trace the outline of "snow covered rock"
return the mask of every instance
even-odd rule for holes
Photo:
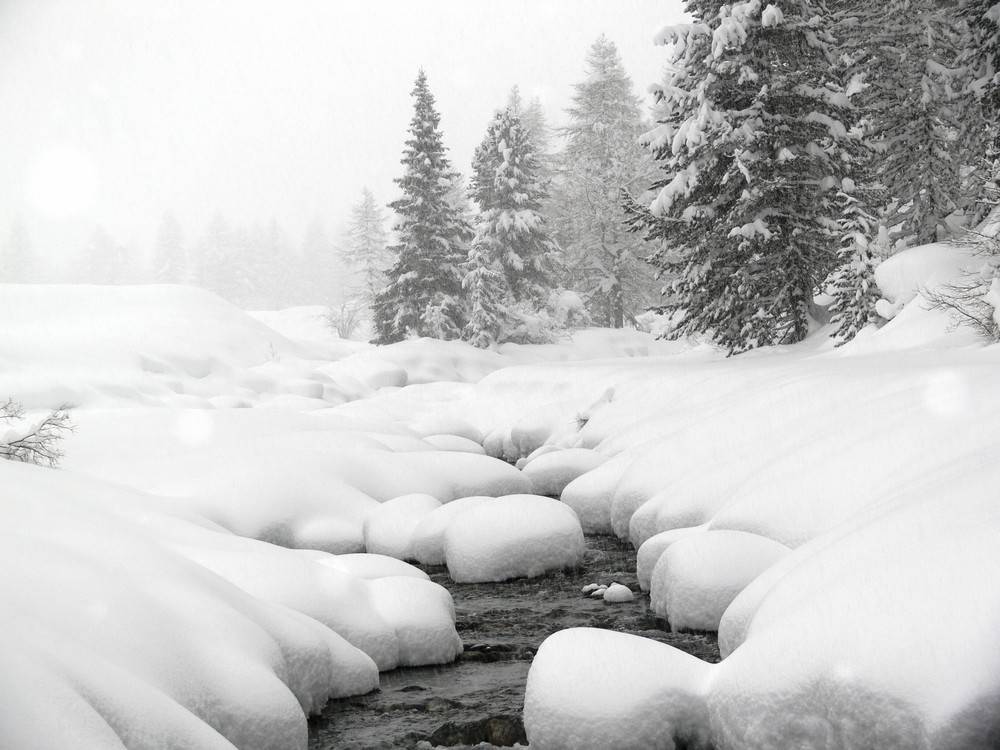
[[[485,451],[481,444],[461,436],[446,434],[436,434],[424,437],[424,442],[430,445],[437,450],[446,451],[462,452],[485,455]]]
[[[631,455],[624,454],[611,459],[568,483],[561,495],[561,500],[577,513],[585,533],[592,534],[611,534],[611,505],[615,487],[626,470],[634,459]]]
[[[473,505],[456,516],[447,527],[444,537],[444,551],[450,575],[456,582],[500,581],[520,577],[535,577],[550,571],[575,567],[582,562],[585,550],[583,531],[573,510],[556,500],[537,495],[512,495]]]
[[[615,582],[608,586],[603,595],[603,599],[607,602],[612,603],[624,603],[634,600],[634,593],[626,586]]]
[[[395,576],[380,578],[370,581],[369,587],[375,609],[396,628],[399,647],[399,667],[450,663],[455,660],[464,648],[455,628],[455,610],[451,595],[444,587],[427,580]]]
[[[640,637],[600,629],[572,628],[555,633],[543,642],[533,661],[527,679],[524,709],[525,727],[531,750],[672,750],[677,739],[693,750],[708,748],[709,722],[705,701],[711,678],[712,666],[672,647]]]
[[[710,531],[703,533],[686,535],[667,547],[654,567],[650,587],[651,607],[655,613],[669,619],[673,631],[684,629],[717,631],[724,612],[736,596],[755,578],[790,552],[787,547],[770,539],[741,531]]]
[[[421,518],[413,530],[412,541],[413,556],[419,563],[427,565],[444,565],[446,562],[444,544],[446,530],[454,518],[459,514],[472,507],[494,499],[486,496],[473,496],[454,500],[435,509]]]
[[[637,552],[637,576],[640,587],[643,591],[649,591],[654,570],[657,563],[665,550],[677,540],[693,534],[702,533],[707,530],[707,526],[703,526],[674,529],[656,534],[642,543]]]
[[[587,449],[577,448],[576,449],[556,450],[539,454],[536,458],[527,462],[522,471],[533,482],[534,490],[537,494],[558,497],[569,483],[581,475],[594,469],[606,461],[607,457]]]
[[[441,507],[441,503],[434,497],[424,494],[411,494],[398,497],[381,504],[366,518],[363,526],[365,545],[367,552],[385,555],[402,560],[414,559],[413,544],[413,532],[420,520],[435,509]]]

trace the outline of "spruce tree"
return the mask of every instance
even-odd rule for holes
[[[154,250],[152,276],[155,283],[167,284],[182,283],[186,281],[185,264],[185,256],[182,241],[181,227],[176,215],[169,211],[164,214],[158,231]]]
[[[891,202],[885,207],[882,219],[898,247],[932,243],[946,232],[945,218],[964,205],[966,173],[970,160],[964,150],[969,139],[964,123],[970,100],[963,92],[962,71],[955,58],[962,36],[962,20],[956,9],[936,0],[889,0],[879,3],[852,2],[839,14],[837,31],[841,48],[858,73],[854,78],[860,89],[858,100],[869,122],[869,139],[879,148],[876,176],[884,186]]]
[[[763,345],[800,341],[807,333],[814,294],[837,262],[838,197],[851,166],[846,95],[836,78],[833,39],[822,21],[822,7],[810,2],[771,4],[761,11],[759,4],[700,1],[688,3],[695,23],[668,29],[663,43],[673,42],[673,64],[659,93],[665,117],[648,137],[667,174],[648,208],[629,201],[633,226],[645,229],[656,244],[655,260],[666,277],[676,277],[660,310],[674,317],[672,336],[707,333],[732,354]]]
[[[561,251],[547,233],[541,207],[546,194],[537,177],[539,166],[534,152],[531,134],[509,109],[495,116],[482,143],[476,150],[473,171],[472,195],[481,212],[466,269],[470,272],[464,283],[473,296],[474,313],[466,330],[466,337],[480,345],[503,340],[513,333],[504,329],[502,318],[511,321],[538,313],[557,283],[556,275]]]
[[[428,88],[426,74],[420,70],[412,93],[415,109],[403,158],[404,176],[395,180],[403,192],[403,196],[389,205],[400,217],[395,227],[400,242],[391,248],[395,256],[393,265],[387,272],[387,286],[378,293],[374,302],[375,343],[386,344],[402,340],[409,336],[428,336],[442,338],[457,338],[466,324],[460,266],[465,261],[472,232],[448,196],[456,177],[446,156],[439,127],[440,117],[434,107],[434,99]]]
[[[626,73],[615,44],[602,35],[591,47],[586,58],[586,79],[574,86],[569,125],[559,131],[566,141],[558,163],[558,174],[552,189],[552,215],[556,238],[565,249],[569,286],[583,292],[593,319],[608,327],[622,327],[625,321],[648,306],[655,288],[651,270],[642,259],[648,248],[623,228],[624,214],[618,197],[621,189],[638,194],[654,179],[655,167],[639,142],[639,135],[647,129],[631,80]]]
[[[387,280],[386,272],[391,262],[388,246],[389,237],[386,228],[386,218],[384,212],[378,205],[372,192],[367,187],[362,189],[362,197],[359,203],[352,207],[352,217],[348,230],[347,241],[342,252],[343,259],[355,278],[351,291],[351,296],[357,299],[367,307],[371,307],[378,294],[385,288]]]

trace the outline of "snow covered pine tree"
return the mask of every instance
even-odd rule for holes
[[[470,294],[472,306],[471,316],[466,329],[466,338],[481,347],[507,340],[534,340],[539,326],[532,324],[555,286],[560,250],[544,229],[545,219],[540,212],[545,193],[537,178],[538,164],[532,146],[531,134],[509,109],[495,116],[482,143],[474,153],[472,193],[481,210],[466,269],[469,273],[464,282]]]
[[[389,344],[415,335],[449,339],[459,338],[466,322],[460,266],[466,260],[472,232],[449,197],[455,176],[446,157],[433,97],[428,88],[426,73],[420,70],[412,93],[415,109],[402,162],[405,168],[404,175],[394,181],[402,188],[403,196],[390,204],[400,217],[397,226],[399,244],[390,248],[395,255],[394,263],[387,272],[388,285],[377,294],[373,304],[375,331],[374,344]]]
[[[646,248],[639,238],[629,234],[623,225],[625,215],[619,200],[619,190],[640,186],[640,191],[655,179],[656,170],[648,153],[639,142],[639,137],[648,127],[615,44],[602,34],[589,48],[585,63],[586,79],[575,85],[569,124],[560,130],[567,143],[558,163],[558,176],[553,185],[552,216],[556,237],[566,251],[569,279],[567,285],[583,292],[592,318],[603,326],[620,328],[628,318],[645,309],[655,296],[656,285],[653,272],[644,259]]]
[[[838,200],[852,161],[843,141],[851,137],[844,123],[848,100],[835,75],[833,40],[815,3],[806,1],[769,4],[763,8],[758,0],[740,3],[692,0],[686,4],[695,22],[663,29],[659,41],[674,45],[666,84],[658,92],[666,116],[647,138],[667,172],[650,207],[626,199],[633,228],[645,230],[648,239],[659,244],[653,259],[666,277],[676,277],[660,310],[675,317],[671,337],[705,333],[732,354],[769,344],[795,342],[807,335],[814,294],[836,263],[841,207]]]

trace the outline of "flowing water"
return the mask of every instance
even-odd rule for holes
[[[649,637],[672,645],[708,661],[720,660],[715,635],[669,633],[665,622],[651,614],[648,596],[638,593],[631,603],[613,604],[581,595],[581,588],[588,583],[618,581],[638,592],[634,548],[610,536],[587,537],[587,553],[582,569],[501,583],[453,584],[444,568],[425,568],[433,580],[449,589],[455,601],[458,631],[466,648],[457,663],[443,666],[400,669],[381,674],[380,689],[365,696],[331,701],[320,716],[310,720],[309,750],[366,750],[426,747],[496,747],[526,744],[521,717],[526,676],[534,655],[544,638],[561,629],[581,626],[602,628]]]

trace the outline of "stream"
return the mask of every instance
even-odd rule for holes
[[[451,581],[444,567],[424,567],[433,580],[449,589],[454,599],[457,617],[456,628],[466,648],[457,662],[442,666],[399,669],[381,674],[380,689],[366,695],[331,701],[320,715],[309,721],[309,750],[385,750],[440,747],[500,747],[526,743],[521,717],[527,673],[536,650],[547,636],[562,629],[581,626],[603,628],[642,636],[667,643],[712,663],[720,660],[715,634],[670,633],[665,622],[650,611],[648,596],[638,592],[635,549],[612,536],[589,536],[582,569],[499,583],[457,584]],[[631,603],[613,604],[582,595],[581,588],[591,582],[608,584],[613,580],[628,586],[637,594]]]

